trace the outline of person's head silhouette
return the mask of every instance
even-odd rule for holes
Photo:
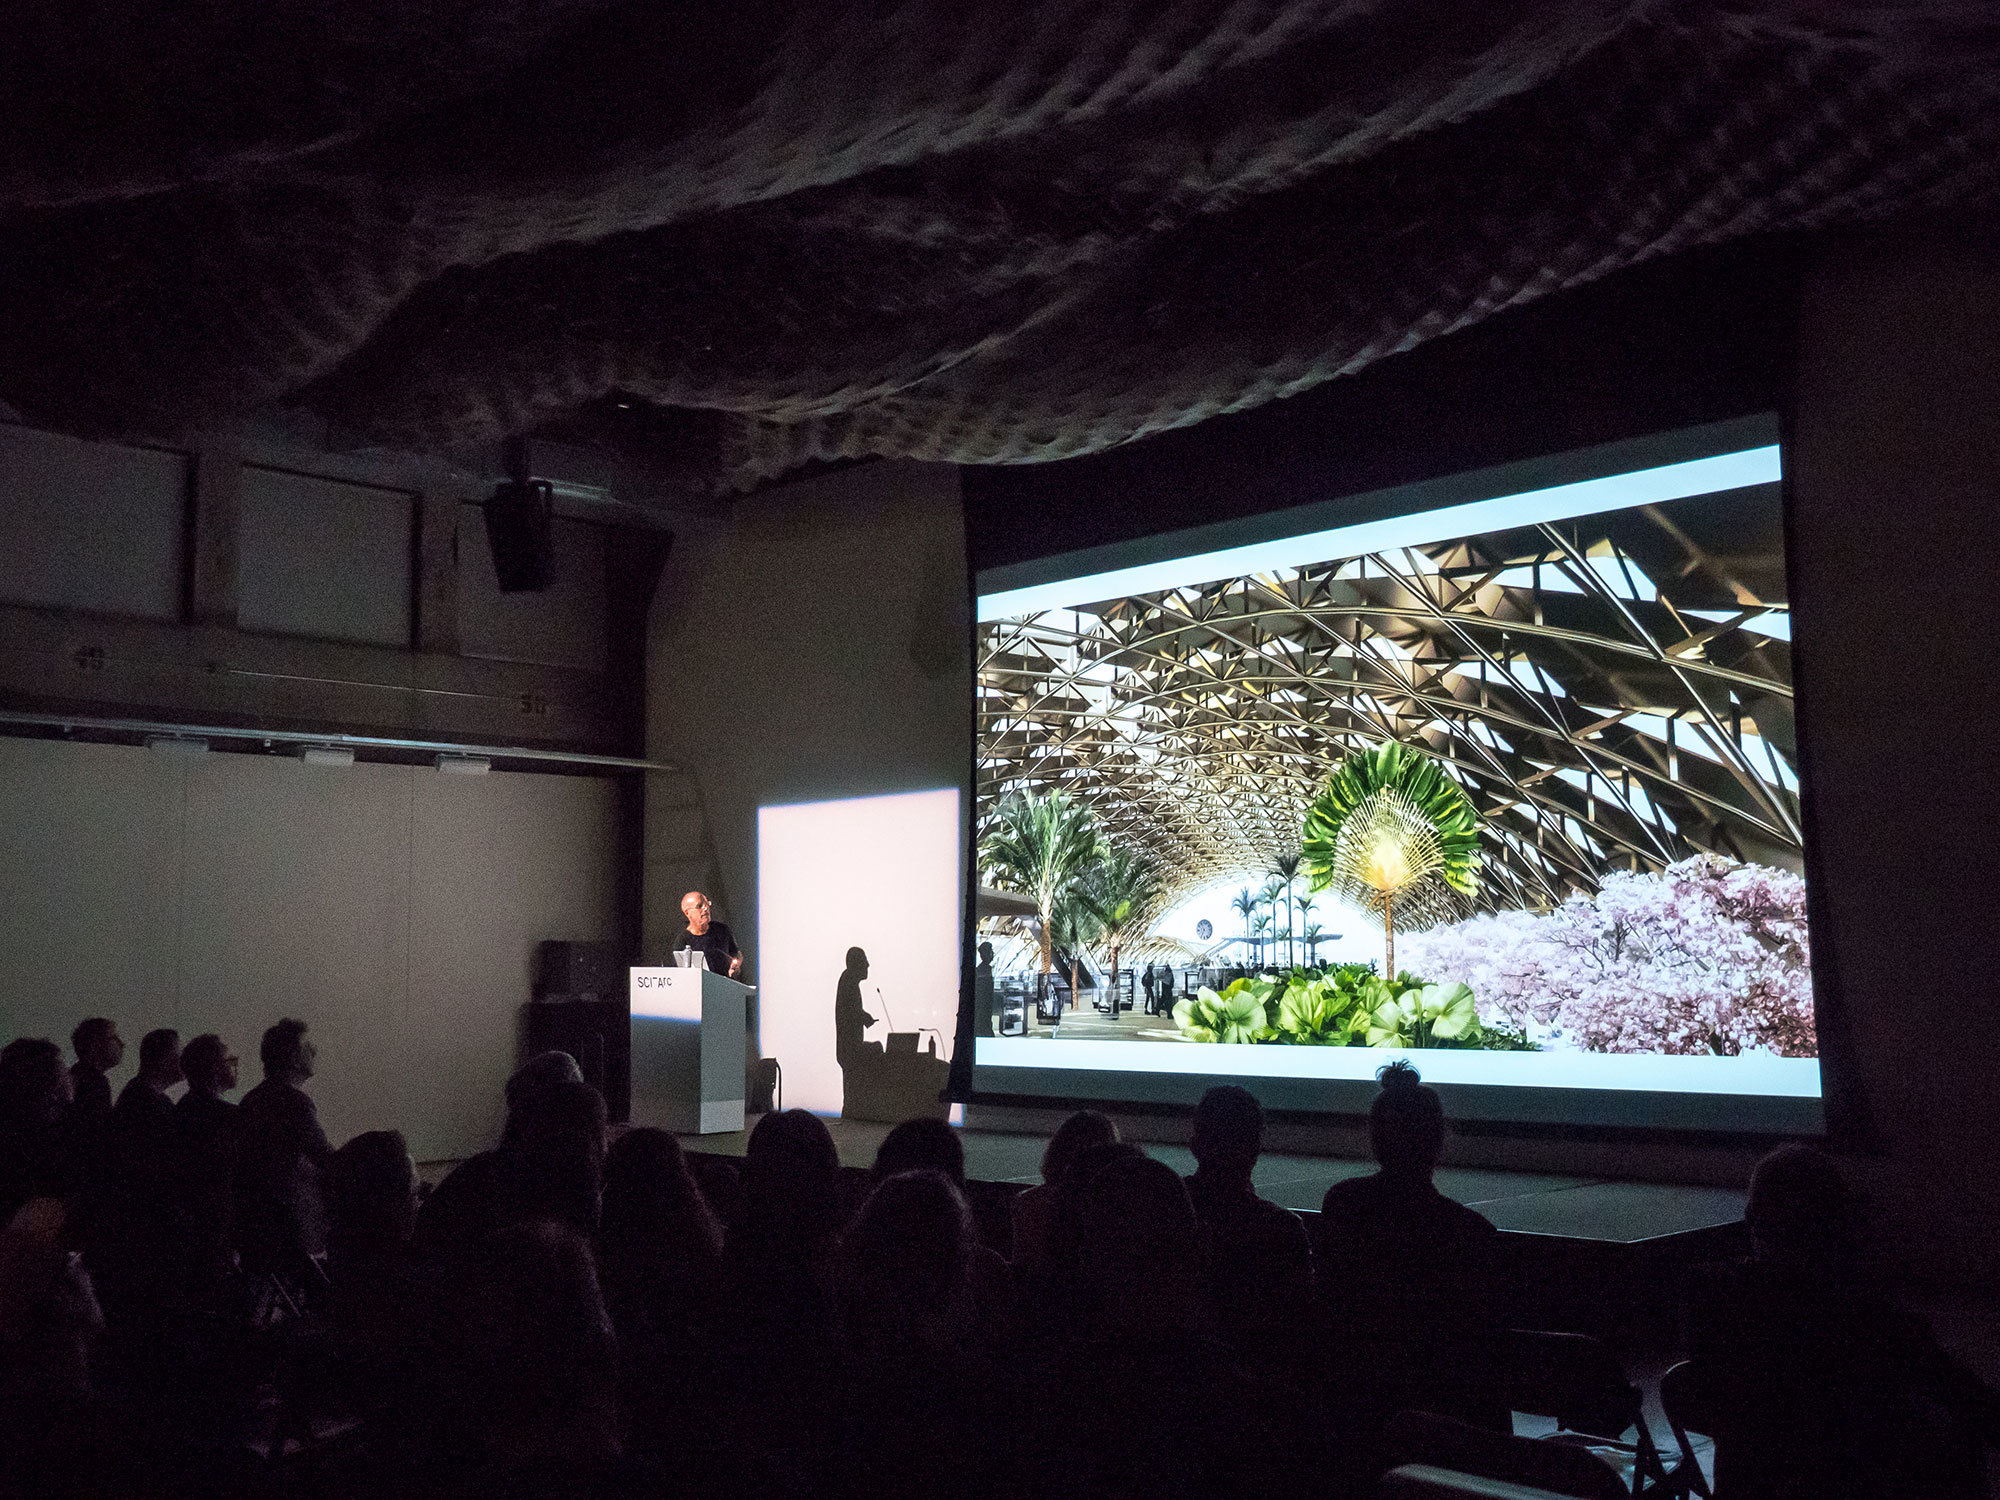
[[[124,1043],[114,1022],[108,1018],[94,1017],[80,1022],[71,1034],[72,1047],[80,1064],[96,1073],[107,1073],[119,1066],[124,1054]]]
[[[940,1172],[914,1169],[883,1178],[843,1237],[836,1275],[844,1332],[856,1348],[882,1353],[949,1350],[961,1335],[972,1310],[966,1271],[975,1240],[971,1217],[959,1189]]]
[[[296,1085],[312,1078],[316,1061],[316,1048],[306,1035],[308,1027],[304,1021],[285,1017],[266,1030],[260,1042],[260,1059],[266,1079],[282,1084]]]
[[[1805,1145],[1787,1144],[1766,1155],[1754,1169],[1745,1216],[1758,1259],[1788,1266],[1829,1266],[1845,1261],[1853,1252],[1856,1240],[1852,1199],[1836,1164],[1826,1153]]]
[[[847,950],[846,959],[846,970],[858,979],[865,979],[869,972],[869,962],[866,952],[857,946]]]
[[[1115,1123],[1100,1111],[1086,1109],[1075,1112],[1064,1120],[1045,1149],[1041,1165],[1043,1183],[1051,1187],[1066,1187],[1079,1159],[1092,1148],[1116,1143],[1119,1138]]]
[[[1078,1189],[1078,1266],[1092,1295],[1100,1334],[1154,1333],[1191,1325],[1198,1316],[1195,1290],[1200,1262],[1199,1230],[1188,1193],[1178,1174],[1167,1165],[1129,1148],[1120,1148]]]
[[[898,1173],[922,1170],[934,1171],[943,1175],[960,1191],[964,1191],[966,1178],[963,1146],[956,1131],[945,1121],[933,1118],[916,1118],[899,1123],[883,1141],[878,1150],[870,1173],[877,1184]]]
[[[54,1124],[72,1098],[72,1080],[62,1063],[60,1049],[51,1041],[33,1038],[19,1038],[0,1048],[0,1121],[40,1126]]]
[[[824,1122],[804,1109],[792,1109],[765,1115],[752,1132],[744,1160],[741,1209],[732,1244],[749,1257],[796,1264],[814,1261],[829,1248],[841,1222],[840,1165],[834,1142]]]
[[[397,1130],[380,1130],[357,1135],[331,1156],[323,1176],[331,1234],[337,1250],[354,1255],[382,1253],[407,1244],[414,1233],[418,1203],[418,1176],[404,1136]]]
[[[1435,1089],[1423,1084],[1419,1072],[1405,1060],[1397,1059],[1379,1072],[1380,1090],[1370,1110],[1370,1137],[1373,1153],[1387,1175],[1429,1181],[1441,1157],[1445,1133],[1442,1103]]]
[[[994,957],[994,949],[991,942],[980,942],[977,951],[980,962],[983,966],[991,967]]]
[[[212,1097],[219,1097],[237,1087],[238,1059],[217,1034],[203,1034],[190,1040],[181,1051],[181,1063],[192,1093]]]
[[[139,1077],[150,1087],[162,1091],[181,1081],[183,1077],[179,1032],[169,1027],[147,1032],[141,1039]]]
[[[1247,1184],[1261,1150],[1264,1121],[1262,1105],[1245,1088],[1224,1084],[1207,1090],[1198,1104],[1194,1114],[1190,1147],[1201,1175]]]

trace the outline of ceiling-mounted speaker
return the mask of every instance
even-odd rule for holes
[[[508,593],[546,590],[554,582],[553,491],[548,481],[509,480],[500,484],[484,507],[485,522],[499,590]]]

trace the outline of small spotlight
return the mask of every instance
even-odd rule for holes
[[[491,770],[491,760],[483,756],[444,753],[438,756],[436,762],[437,769],[442,773],[464,775],[485,775]]]
[[[205,738],[186,736],[150,736],[145,741],[146,747],[154,752],[173,757],[189,758],[207,754],[210,745]]]
[[[353,749],[336,746],[318,746],[310,745],[302,748],[299,757],[303,764],[320,767],[343,768],[354,765],[355,757]]]

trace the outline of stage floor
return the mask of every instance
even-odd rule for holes
[[[1740,1222],[1745,1200],[1744,1191],[1704,1186],[1620,1182],[1588,1177],[1448,1167],[1439,1169],[1435,1182],[1442,1193],[1478,1210],[1503,1231],[1607,1244],[1635,1245],[1722,1228]],[[1266,1153],[1253,1174],[1258,1191],[1273,1202],[1297,1210],[1316,1211],[1329,1185],[1373,1170],[1373,1164],[1352,1159]],[[976,1181],[1033,1184],[1040,1182],[1040,1160],[1048,1138],[1039,1134],[962,1129],[968,1177]],[[890,1125],[829,1118],[828,1124],[844,1166],[867,1168]],[[687,1151],[741,1156],[747,1147],[748,1131],[678,1137]],[[1145,1142],[1142,1149],[1185,1175],[1195,1168],[1185,1146]]]

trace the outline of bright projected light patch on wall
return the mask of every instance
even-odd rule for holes
[[[958,1008],[962,916],[961,809],[956,787],[911,793],[765,807],[758,814],[760,1034],[761,1054],[779,1060],[787,1106],[856,1118],[896,1120],[939,1109]]]
[[[1649,441],[1653,462],[1609,469],[1603,453],[1543,464],[1539,482],[1477,491],[1477,475],[1373,499],[1353,525],[1328,527],[1324,508],[1245,524],[1236,535],[1153,539],[1131,560],[1100,554],[981,576],[977,649],[979,883],[1032,898],[1040,914],[982,921],[996,949],[994,1018],[979,1030],[974,1088],[983,1094],[1187,1102],[1216,1077],[1246,1078],[1279,1108],[1363,1108],[1385,1060],[1407,1054],[1471,1116],[1706,1128],[1815,1129],[1820,1081],[1807,926],[1779,453],[1757,423],[1728,431]]]

